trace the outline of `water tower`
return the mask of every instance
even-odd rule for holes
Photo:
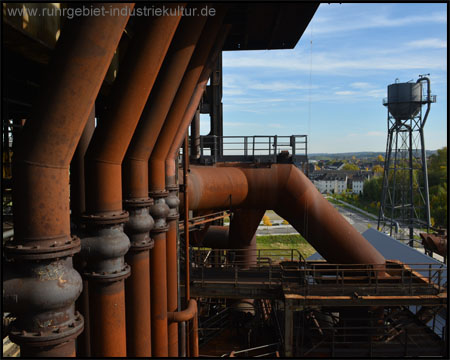
[[[388,97],[383,100],[383,105],[387,106],[388,113],[387,118],[388,131],[384,169],[382,193],[378,221],[378,231],[388,231],[390,235],[413,246],[414,229],[430,229],[430,212],[427,169],[424,136],[424,128],[430,109],[431,103],[436,102],[436,95],[431,95],[430,82],[428,77],[420,75],[418,80],[404,83],[396,82],[388,86]],[[422,112],[423,105],[427,105],[424,116]],[[426,82],[426,89],[423,88]]]

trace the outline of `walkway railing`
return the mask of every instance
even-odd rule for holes
[[[231,161],[248,162],[258,161],[263,162],[277,163],[282,162],[299,163],[307,161],[307,135],[275,136],[256,136],[200,136],[200,162],[205,163],[210,163]]]

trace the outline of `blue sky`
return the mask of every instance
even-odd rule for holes
[[[417,78],[419,74],[430,73],[432,93],[437,95],[437,103],[432,105],[425,131],[426,147],[433,150],[447,145],[447,9],[445,4],[321,4],[294,50],[248,51],[223,52],[223,79],[224,135],[280,135],[309,134],[309,152],[384,151],[387,133],[386,117],[387,112],[381,101],[387,92],[387,85],[393,83],[397,77],[402,83]],[[207,118],[202,115],[202,134],[208,131]]]

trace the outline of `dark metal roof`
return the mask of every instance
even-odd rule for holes
[[[397,240],[387,235],[372,228],[371,228],[362,233],[362,236],[368,240],[386,259],[393,260],[398,260],[405,264],[442,264],[441,262],[409,246],[404,244]],[[317,252],[308,258],[308,260],[317,260],[322,259],[321,255]],[[412,268],[420,268],[420,265],[411,265]],[[422,275],[428,276],[427,272]],[[447,268],[446,264],[441,266]]]
[[[226,19],[227,23],[234,24],[232,28],[225,44],[223,50],[253,50],[276,49],[293,49],[308,25],[320,3],[313,3],[303,2],[301,3],[232,3],[228,11]]]

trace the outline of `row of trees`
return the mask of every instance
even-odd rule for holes
[[[429,185],[430,205],[432,221],[432,226],[439,226],[447,228],[448,224],[447,199],[447,147],[437,150],[437,153],[430,156],[428,163],[428,175]],[[362,200],[366,202],[376,202],[380,201],[381,197],[383,181],[383,176],[375,177],[365,182],[364,184]],[[396,176],[402,176],[402,172],[398,172]],[[420,178],[421,174],[415,174]],[[404,175],[406,182],[406,171]],[[422,178],[418,181],[422,182]]]

